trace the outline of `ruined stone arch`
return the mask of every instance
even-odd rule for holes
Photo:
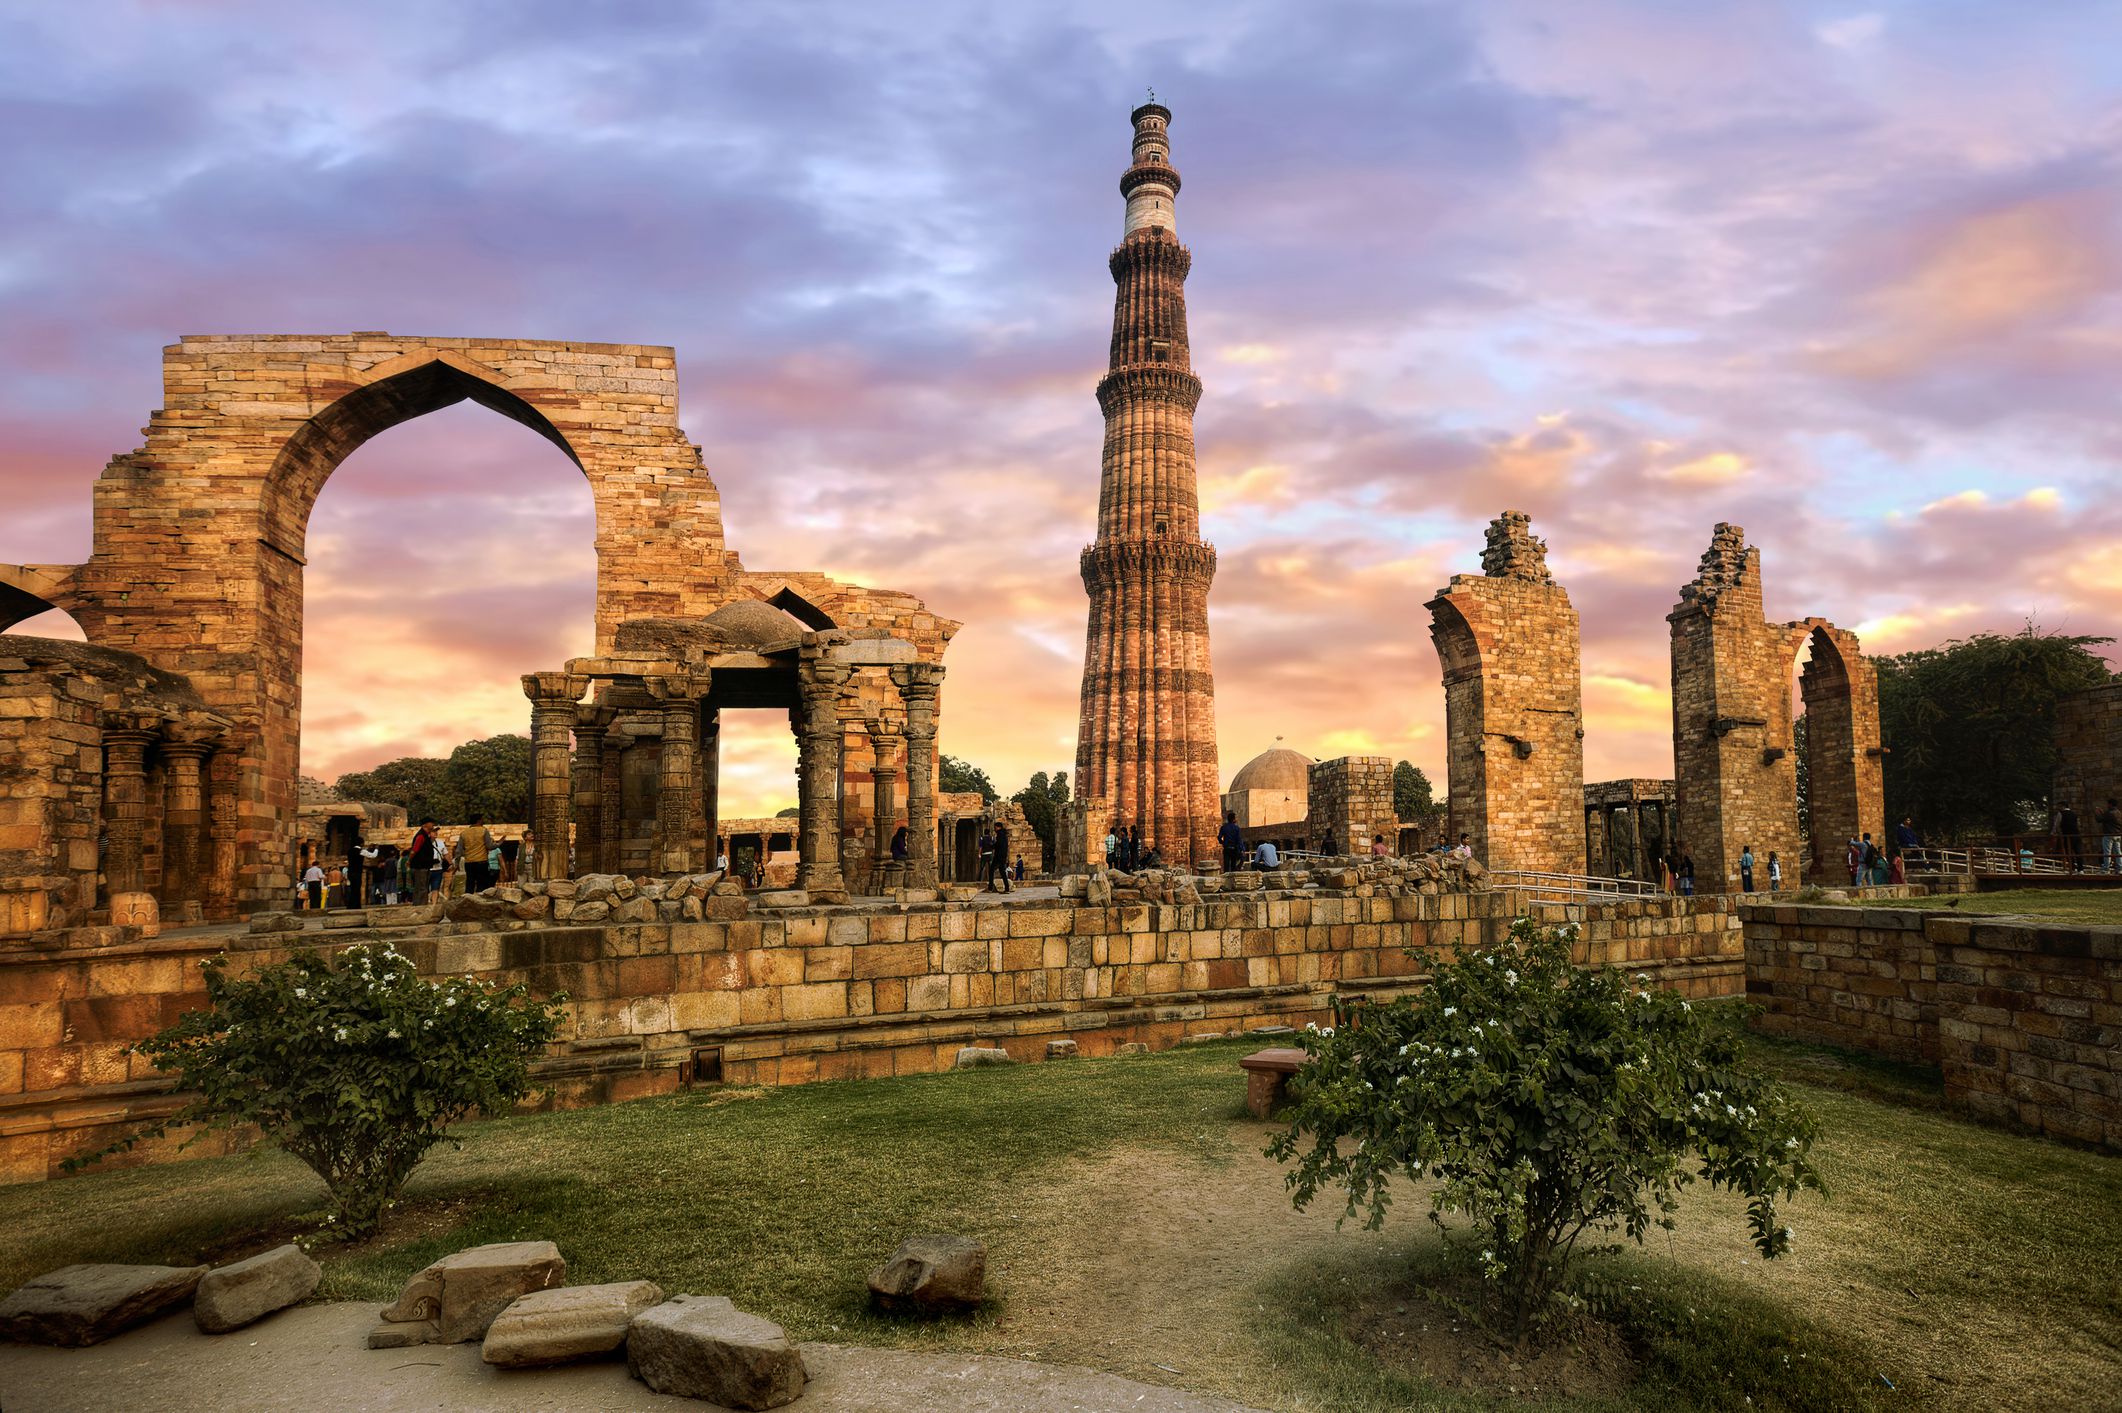
[[[59,611],[71,616],[78,600],[72,584],[72,570],[61,566],[0,564],[0,632],[48,611]]]

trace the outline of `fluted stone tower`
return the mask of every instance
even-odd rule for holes
[[[1218,772],[1207,610],[1216,553],[1200,537],[1192,417],[1202,389],[1191,369],[1183,292],[1191,255],[1174,234],[1174,207],[1181,180],[1169,160],[1169,110],[1152,102],[1133,110],[1133,161],[1119,183],[1126,202],[1123,241],[1108,260],[1117,288],[1109,371],[1096,388],[1105,423],[1097,540],[1081,556],[1081,573],[1090,601],[1079,727],[1077,794],[1108,805],[1114,825],[1140,824],[1143,838],[1174,864],[1217,858]]]

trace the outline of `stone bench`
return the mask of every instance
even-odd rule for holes
[[[1307,1052],[1300,1048],[1277,1047],[1258,1051],[1241,1059],[1240,1065],[1248,1074],[1247,1108],[1255,1118],[1266,1120],[1286,1098],[1289,1077],[1298,1071],[1308,1059]]]

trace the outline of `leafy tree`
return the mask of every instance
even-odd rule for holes
[[[1792,1232],[1778,1221],[1776,1199],[1824,1187],[1810,1159],[1815,1123],[1780,1087],[1742,1068],[1740,1020],[1695,1010],[1675,993],[1628,980],[1612,968],[1579,969],[1571,962],[1576,929],[1545,929],[1522,919],[1498,948],[1425,959],[1435,978],[1417,999],[1336,1001],[1336,1025],[1302,1037],[1310,1060],[1291,1080],[1290,1128],[1268,1144],[1268,1155],[1295,1165],[1286,1180],[1300,1209],[1330,1186],[1348,1189],[1344,1218],[1363,1214],[1373,1230],[1383,1223],[1393,1178],[1434,1179],[1430,1216],[1442,1229],[1444,1212],[1464,1213],[1473,1228],[1465,1248],[1482,1283],[1481,1317],[1521,1338],[1548,1315],[1581,1239],[1588,1233],[1622,1233],[1639,1244],[1652,1223],[1671,1229],[1678,1190],[1698,1178],[1746,1195],[1753,1242],[1765,1259],[1787,1252]]]
[[[941,792],[952,793],[978,792],[985,804],[994,804],[1000,796],[985,771],[965,761],[944,753],[939,759],[939,788]]]
[[[2047,633],[2031,623],[2014,635],[1982,634],[1935,648],[1877,659],[1882,740],[1888,748],[1884,771],[1888,818],[1912,816],[1928,838],[1939,839],[1978,834],[2008,834],[2042,826],[2048,812],[2055,768],[2054,719],[2057,698],[2116,680],[2094,648],[2113,641],[2104,637]]]
[[[1394,810],[1397,818],[1404,824],[1432,827],[1445,811],[1435,800],[1432,783],[1420,768],[1402,759],[1394,766],[1393,779]]]
[[[91,1161],[179,1125],[211,1129],[251,1124],[311,1168],[331,1192],[330,1222],[356,1236],[373,1230],[425,1153],[462,1117],[505,1113],[530,1091],[528,1061],[557,1035],[564,995],[537,1002],[522,985],[501,988],[460,977],[437,982],[422,981],[410,960],[384,943],[347,947],[333,962],[308,951],[239,979],[227,975],[225,956],[202,963],[209,1007],[186,1012],[171,1026],[134,1047],[195,1097],[174,1116],[86,1160]]]
[[[776,813],[775,818],[799,818],[801,813],[800,807],[792,806],[780,809]]]
[[[1042,842],[1049,860],[1056,858],[1058,821],[1061,808],[1069,802],[1070,790],[1067,775],[1059,771],[1050,778],[1044,771],[1033,774],[1025,788],[1011,798],[1021,806],[1034,833]]]
[[[334,786],[346,800],[393,803],[403,806],[414,821],[436,812],[432,806],[447,762],[437,758],[407,757],[390,761],[364,772],[350,772],[339,777]]]
[[[529,820],[534,747],[527,736],[506,734],[464,743],[451,752],[430,807],[440,823],[463,823],[480,814],[493,821],[525,821]]]

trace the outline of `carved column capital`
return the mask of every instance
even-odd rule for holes
[[[564,702],[570,704],[578,702],[587,690],[588,677],[562,672],[535,672],[522,675],[521,682],[525,695],[536,705]]]

